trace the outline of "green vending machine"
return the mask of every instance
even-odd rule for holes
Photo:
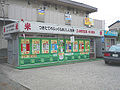
[[[58,60],[60,61],[64,61],[64,40],[62,39],[58,39]]]
[[[85,49],[86,59],[89,58],[90,48],[90,41],[89,40],[85,40]]]
[[[65,60],[74,60],[74,58],[72,50],[72,44],[70,40],[68,39],[66,39],[65,42]]]
[[[53,62],[57,62],[58,60],[58,40],[56,39],[51,39],[51,46],[50,44],[51,49],[50,47],[50,52],[52,56],[50,57],[50,61]]]

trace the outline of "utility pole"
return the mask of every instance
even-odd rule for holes
[[[1,1],[2,10],[3,14],[3,24],[5,27],[5,10],[4,12],[5,1]]]

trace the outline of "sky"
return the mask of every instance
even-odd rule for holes
[[[82,3],[95,7],[99,10],[98,11],[93,13],[88,16],[91,18],[101,20],[105,20],[105,29],[107,30],[109,25],[113,24],[115,22],[118,20],[120,20],[120,0],[73,0],[71,1],[76,1]]]

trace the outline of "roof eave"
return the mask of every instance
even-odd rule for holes
[[[118,23],[120,23],[120,20],[119,20],[115,22],[109,26],[107,27],[109,28],[115,24]]]
[[[88,11],[86,12],[92,13],[93,12],[97,12],[97,8],[91,6],[81,3],[69,0],[57,0],[60,2],[66,3],[74,6],[78,6],[78,8],[81,7],[86,9]]]

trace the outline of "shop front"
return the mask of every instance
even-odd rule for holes
[[[24,22],[20,21],[22,22],[17,22],[12,24],[6,25],[4,28],[4,35],[5,37],[8,41],[8,63],[18,67],[26,66],[30,66],[43,64],[50,63],[55,63],[67,61],[80,60],[88,60],[89,58],[93,58],[90,56],[94,53],[91,52],[95,51],[95,45],[91,45],[95,43],[94,38],[97,37],[101,37],[105,34],[104,33],[102,30],[100,31],[93,30],[88,28],[81,28],[77,27],[65,26],[56,25],[48,24],[37,22]]]
[[[116,44],[117,39],[118,35],[118,32],[112,31],[106,31],[105,29],[104,33],[105,37],[105,50],[108,50],[111,46]]]

